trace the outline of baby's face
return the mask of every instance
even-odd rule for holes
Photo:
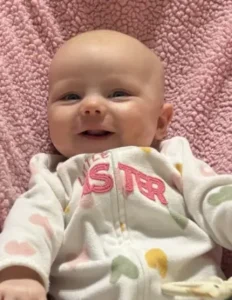
[[[171,117],[171,107],[167,115],[163,102],[163,80],[161,63],[146,47],[130,37],[115,33],[111,36],[110,32],[96,32],[82,35],[69,41],[58,51],[51,65],[49,81],[50,85],[49,94],[48,112],[50,133],[53,144],[62,155],[69,157],[83,153],[95,153],[118,147],[133,145],[138,146],[150,146],[154,140],[161,140],[165,133],[167,124]]]

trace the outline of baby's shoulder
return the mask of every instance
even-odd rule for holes
[[[46,170],[52,173],[56,172],[57,167],[59,164],[60,163],[64,161],[65,159],[63,156],[54,154],[38,153],[32,157],[29,164],[30,170],[32,174],[37,172],[40,170]]]
[[[163,149],[164,151],[168,149],[182,149],[186,148],[190,149],[190,145],[188,141],[185,137],[180,136],[176,136],[169,139],[165,140],[161,142],[160,147],[161,153]]]

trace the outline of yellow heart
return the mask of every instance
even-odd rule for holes
[[[64,211],[65,214],[68,214],[70,212],[70,208],[71,207],[67,206]]]
[[[181,163],[177,163],[176,162],[175,167],[182,176],[182,173],[183,167]]]
[[[152,149],[149,147],[141,147],[141,150],[146,153],[151,153]]]
[[[120,227],[122,232],[124,232],[126,227],[125,224],[125,223],[120,222]]]
[[[160,249],[151,249],[145,254],[145,258],[149,267],[156,269],[158,269],[159,273],[162,278],[165,278],[168,268],[168,262],[167,255]]]

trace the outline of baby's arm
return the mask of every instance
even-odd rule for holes
[[[63,211],[62,207],[65,198],[62,185],[58,178],[47,169],[40,166],[31,180],[29,192],[27,192],[16,201],[9,214],[4,225],[4,229],[0,236],[0,299],[7,299],[45,299],[48,290],[50,269],[60,247],[63,237],[64,228]]]
[[[175,159],[181,174],[181,183],[178,185],[182,185],[184,199],[189,213],[197,224],[218,244],[228,249],[232,249],[232,236],[231,232],[232,224],[232,175],[218,175],[205,163],[195,158],[186,139],[182,138],[175,138],[173,143],[172,148],[169,152],[174,157],[170,159]]]
[[[0,297],[2,300],[7,299],[13,299],[11,300],[17,299],[28,300],[32,299],[45,300],[46,298],[46,291],[43,284],[41,279],[38,274],[34,271],[28,268],[20,266],[15,266],[13,267],[9,267],[3,270],[0,274]]]
[[[163,142],[163,149],[161,150],[169,159],[178,171],[175,174],[173,182],[184,197],[188,212],[192,219],[218,244],[228,249],[232,249],[232,236],[231,232],[232,224],[232,175],[217,175],[212,168],[202,161],[195,158],[187,141],[183,138],[174,138],[170,140]],[[232,294],[232,279],[226,281],[216,278],[206,278],[202,281],[198,282],[194,281],[165,283],[162,287],[163,293],[170,296],[182,296],[199,297],[203,299],[228,299]]]

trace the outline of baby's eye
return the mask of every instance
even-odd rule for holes
[[[81,99],[80,95],[73,93],[69,93],[71,94],[65,94],[67,95],[63,96],[61,100],[81,100]]]
[[[122,90],[117,90],[113,92],[109,95],[109,98],[114,98],[127,97],[131,95],[127,92]]]

